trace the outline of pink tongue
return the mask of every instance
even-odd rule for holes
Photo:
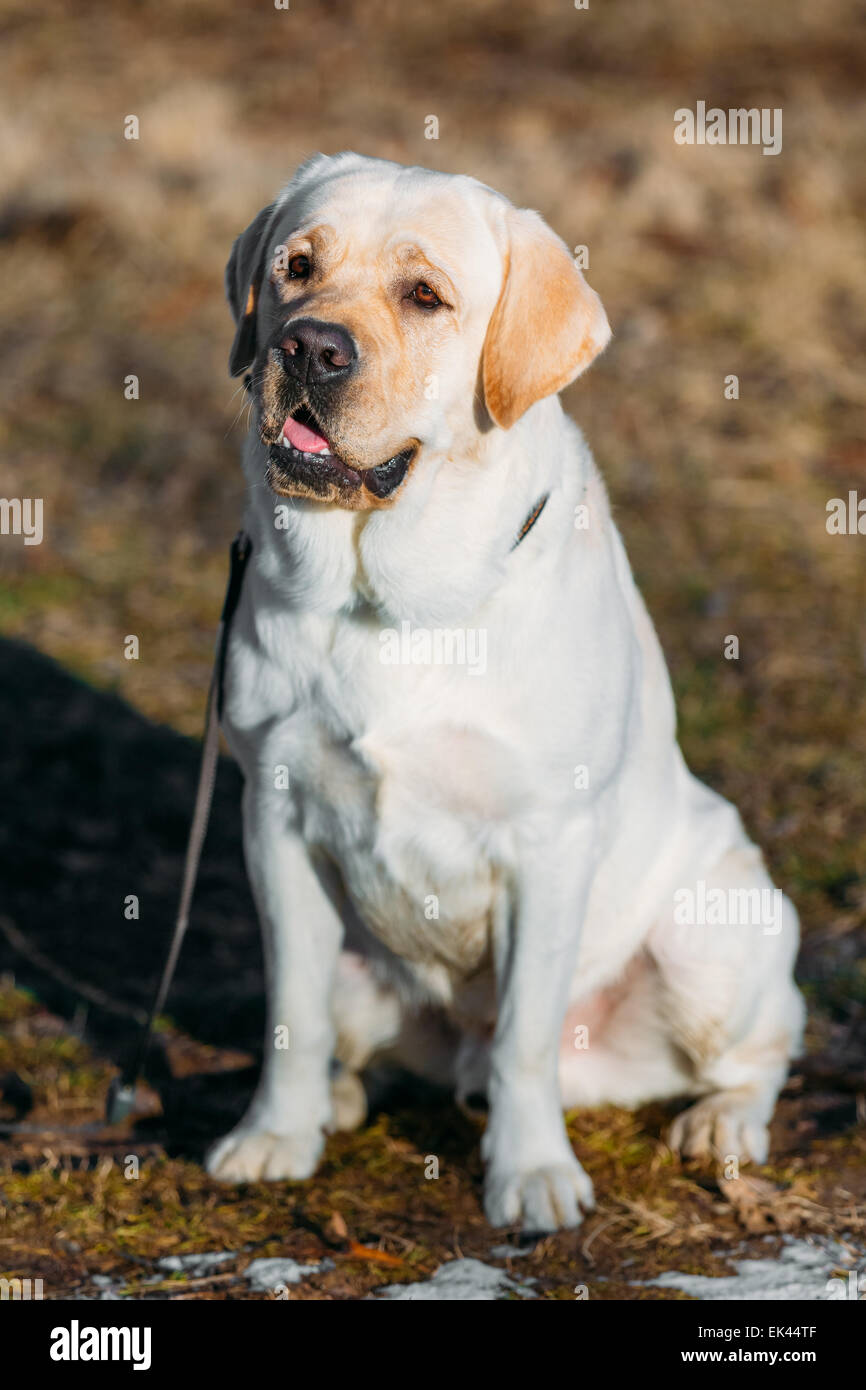
[[[284,423],[282,434],[288,439],[290,444],[300,451],[311,453],[331,453],[327,440],[318,433],[289,416]]]

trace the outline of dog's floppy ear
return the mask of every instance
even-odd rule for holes
[[[599,297],[587,284],[564,243],[555,235],[536,212],[508,208],[504,222],[507,244],[505,248],[505,276],[499,299],[489,323],[483,351],[482,374],[485,403],[492,420],[503,429],[509,429],[535,401],[561,390],[579,375],[608,343],[611,331]]]
[[[234,242],[225,273],[226,294],[236,322],[237,328],[229,359],[230,376],[237,376],[248,370],[256,355],[256,327],[258,303],[271,225],[276,207],[275,202],[262,210],[247,228]]]

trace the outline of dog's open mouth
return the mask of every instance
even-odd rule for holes
[[[365,487],[377,498],[387,498],[404,480],[415,451],[414,445],[393,456],[378,466],[361,470],[350,467],[333,450],[322,428],[307,405],[302,405],[286,417],[278,442],[268,446],[272,485],[278,492],[280,482],[300,484],[305,488],[324,497],[330,496],[335,487],[339,493],[353,492]]]

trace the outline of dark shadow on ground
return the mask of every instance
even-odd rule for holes
[[[148,1008],[171,934],[198,771],[199,744],[148,721],[117,697],[96,691],[27,645],[3,640],[0,646],[0,878],[3,888],[1,912],[54,967],[108,994],[120,1009]],[[260,1053],[263,1022],[263,979],[258,929],[242,861],[240,811],[241,776],[230,758],[221,761],[212,814],[190,926],[166,1011],[182,1030],[202,1043]],[[19,953],[0,934],[0,970],[9,970],[56,1012],[71,1019],[82,1000],[51,971]],[[86,1021],[87,1038],[100,1052],[120,1063],[136,1037],[134,1021],[89,1004]],[[186,1124],[198,1128],[193,1111],[200,1105],[202,1122],[207,1126],[206,1092],[218,1077],[189,1077],[165,1087],[166,1121],[186,1109]],[[153,1050],[148,1073],[161,1089],[168,1072],[158,1044]],[[250,1089],[252,1072],[233,1072],[231,1090]],[[125,900],[134,893],[139,899],[139,920],[126,920]]]

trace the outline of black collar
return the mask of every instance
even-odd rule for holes
[[[545,494],[537,501],[521,527],[511,548],[512,551],[517,548],[526,537],[539,519],[549,499],[549,494]]]

